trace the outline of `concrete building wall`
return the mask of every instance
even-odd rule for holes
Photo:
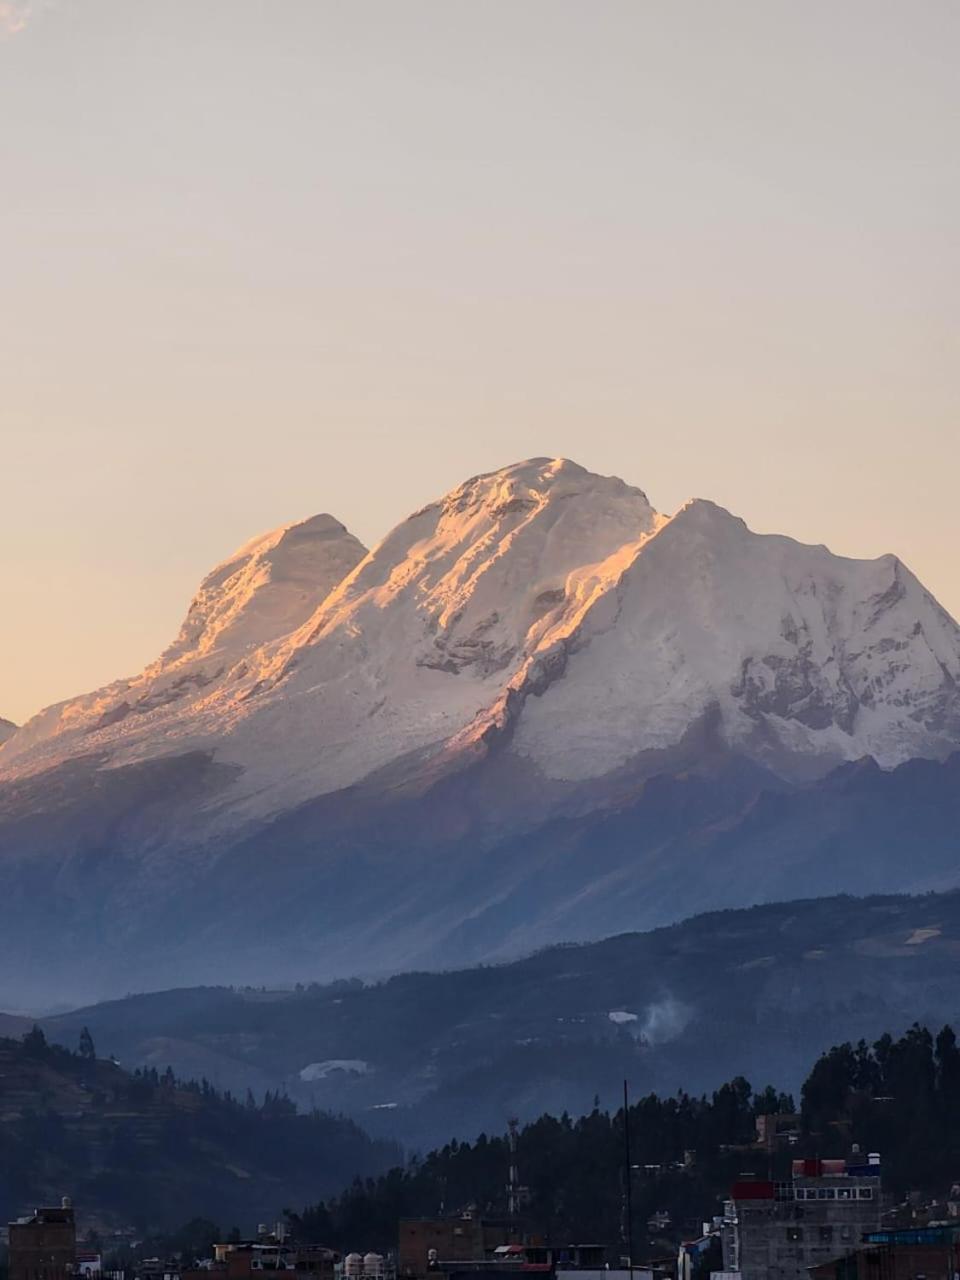
[[[771,1191],[769,1195],[752,1193],[736,1200],[739,1244],[739,1267],[743,1280],[807,1280],[808,1269],[858,1249],[866,1233],[879,1229],[881,1212],[880,1179],[841,1177],[799,1178],[788,1184],[757,1184],[755,1192]]]

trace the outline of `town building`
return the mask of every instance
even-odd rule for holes
[[[33,1213],[9,1224],[8,1231],[9,1257],[9,1280],[73,1280],[77,1262],[75,1213],[69,1199],[65,1197],[59,1207],[37,1208]]]
[[[652,1269],[626,1266],[611,1270],[603,1245],[594,1244],[554,1245],[524,1230],[522,1220],[511,1218],[485,1218],[470,1211],[448,1217],[433,1219],[405,1219],[400,1221],[397,1272],[399,1280],[507,1280],[536,1275],[551,1277],[564,1273],[575,1273],[578,1280],[651,1280],[657,1280]]]
[[[945,1224],[921,1228],[877,1231],[869,1233],[862,1247],[841,1257],[814,1267],[810,1272],[811,1280],[920,1280],[954,1280],[960,1272],[960,1226]]]
[[[439,1262],[461,1264],[488,1260],[499,1246],[521,1243],[521,1234],[514,1220],[486,1218],[469,1211],[461,1214],[432,1219],[424,1218],[400,1220],[398,1232],[398,1273],[411,1280],[437,1271]]]
[[[764,1113],[756,1116],[756,1145],[771,1154],[783,1148],[797,1145],[801,1131],[801,1117],[794,1113]]]
[[[837,1258],[858,1248],[869,1233],[879,1231],[881,1223],[881,1190],[879,1157],[870,1156],[867,1163],[858,1163],[835,1160],[794,1160],[790,1181],[744,1179],[735,1184],[732,1193],[733,1214],[722,1234],[725,1271],[739,1272],[743,1280],[807,1280],[809,1269]]]
[[[293,1280],[366,1280],[383,1280],[383,1270],[370,1272],[355,1266],[355,1259],[365,1261],[375,1255],[350,1255],[342,1261],[340,1252],[318,1245],[295,1244],[289,1241],[283,1227],[270,1231],[262,1224],[257,1239],[222,1243],[214,1245],[214,1257],[210,1263],[202,1267],[181,1270],[179,1280],[250,1280],[265,1273],[287,1272]]]

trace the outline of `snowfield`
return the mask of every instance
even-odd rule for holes
[[[580,783],[614,774],[645,753],[671,750],[697,724],[712,716],[722,741],[787,778],[817,776],[839,763],[871,755],[885,768],[914,757],[942,758],[960,742],[960,629],[895,556],[856,561],[783,537],[755,535],[742,521],[711,502],[695,499],[671,517],[657,513],[640,490],[562,459],[533,459],[471,480],[403,522],[369,553],[330,515],[291,525],[250,542],[205,578],[175,641],[143,674],[43,711],[0,745],[0,778],[25,777],[74,757],[96,755],[105,768],[202,749],[236,770],[228,796],[202,818],[219,829],[281,813],[315,797],[362,783],[375,787],[432,778],[505,748],[546,781]]]

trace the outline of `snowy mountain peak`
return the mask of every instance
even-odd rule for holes
[[[495,518],[541,508],[548,504],[593,494],[603,501],[610,502],[629,499],[652,511],[645,494],[615,477],[601,477],[566,458],[533,458],[496,471],[475,476],[451,492],[440,504],[446,516],[455,519],[464,514],[482,510]]]
[[[290,650],[315,642],[322,635],[348,623],[354,633],[369,619],[378,627],[388,625],[380,611],[409,611],[435,651],[457,636],[487,655],[497,646],[495,634],[503,634],[505,647],[515,651],[532,622],[532,614],[543,613],[551,597],[564,593],[568,575],[585,565],[604,559],[620,547],[648,533],[660,519],[642,492],[615,478],[597,476],[564,459],[534,459],[470,479],[443,498],[423,508],[392,530],[330,597],[300,633],[291,637]]]
[[[584,619],[577,648],[565,665],[564,677],[526,708],[514,745],[550,776],[567,780],[595,778],[626,766],[640,751],[671,748],[692,725],[714,716],[728,745],[787,776],[822,773],[833,764],[871,754],[887,768],[913,756],[946,755],[960,743],[960,629],[896,557],[852,561],[778,535],[757,535],[740,519],[710,501],[694,499],[641,545],[616,585],[616,626],[609,626],[609,608],[602,602]]]
[[[616,477],[599,476],[567,458],[538,457],[523,461],[492,472],[482,473],[469,479],[455,489],[442,500],[444,507],[456,510],[473,502],[488,503],[494,511],[503,511],[515,499],[538,500],[557,499],[597,488],[610,492],[628,492],[648,501],[642,492]]]
[[[725,529],[749,532],[748,527],[743,519],[736,516],[727,509],[712,500],[698,497],[687,500],[678,510],[672,518],[673,523],[679,522],[704,529]]]
[[[247,542],[206,576],[191,604],[180,633],[151,670],[156,672],[213,654],[228,662],[299,627],[366,554],[366,549],[337,519],[325,513],[300,522],[286,525]]]
[[[941,757],[960,744],[960,629],[895,557],[853,561],[781,536],[756,534],[739,518],[707,499],[693,499],[670,518],[656,512],[641,490],[559,458],[533,458],[470,479],[400,523],[369,553],[329,515],[282,528],[248,543],[205,578],[177,640],[144,675],[40,714],[1,750],[0,765],[7,773],[95,750],[115,765],[200,748],[231,768],[235,816],[260,818],[372,779],[421,779],[503,751],[545,784],[590,784],[642,767],[708,722],[718,743],[789,778],[823,773],[841,761],[872,755],[886,767],[915,756]]]
[[[511,668],[521,657],[533,632],[566,598],[572,575],[650,532],[660,520],[643,493],[615,478],[597,476],[564,459],[535,459],[473,478],[397,526],[315,614],[306,628],[292,637],[284,659],[309,660],[302,650],[325,636],[343,632],[348,648],[362,636],[369,652],[372,635],[392,638],[385,662],[482,677]]]
[[[248,541],[204,577],[175,641],[140,675],[46,709],[29,721],[2,750],[2,766],[20,757],[37,755],[39,763],[57,748],[65,755],[87,752],[105,740],[128,743],[145,736],[162,749],[170,725],[184,725],[246,670],[245,659],[301,626],[367,553],[362,544],[328,513],[288,524]]]

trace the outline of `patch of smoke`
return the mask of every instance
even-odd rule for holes
[[[693,1018],[694,1011],[691,1007],[669,995],[647,1006],[637,1032],[641,1039],[651,1046],[666,1043],[681,1035]]]

